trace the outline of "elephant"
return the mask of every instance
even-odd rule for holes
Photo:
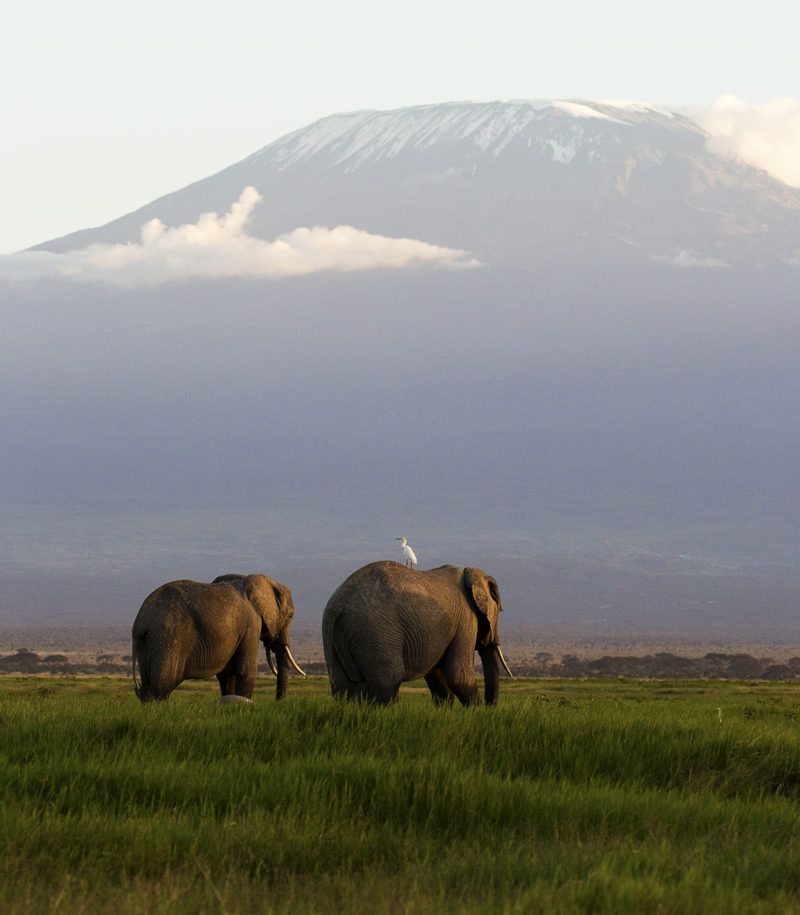
[[[474,672],[474,652],[480,652],[485,681],[484,702],[496,706],[499,693],[499,661],[511,676],[498,641],[498,618],[502,605],[497,582],[480,569],[446,565],[427,571],[414,570],[392,561],[378,561],[365,566],[350,575],[331,596],[323,612],[322,629],[323,647],[332,693],[335,698],[364,699],[383,705],[397,699],[400,683],[424,677],[435,702],[452,704],[455,698],[465,705],[481,704]]]
[[[294,613],[294,606],[289,588],[264,575],[221,575],[211,583],[179,580],[162,585],[147,597],[139,610],[132,629],[133,678],[136,695],[143,703],[152,699],[165,700],[184,679],[202,679],[217,675],[222,697],[233,695],[251,699],[256,679],[259,639],[263,642],[270,666],[277,677],[277,700],[285,697],[290,664],[305,677],[290,652],[289,626]],[[275,653],[276,665],[271,664],[270,651]],[[137,664],[142,682],[136,679]]]

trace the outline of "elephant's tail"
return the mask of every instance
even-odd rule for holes
[[[324,654],[332,691],[334,695],[352,692],[363,679],[341,638],[343,634],[339,633],[340,638],[336,638],[336,628],[342,617],[343,605],[330,601],[324,612],[322,629]]]
[[[134,638],[132,646],[132,674],[135,692],[137,698],[142,699],[142,686],[137,677],[136,669],[137,661],[136,643]]]
[[[336,623],[340,616],[342,611],[341,605],[332,598],[331,599],[323,612],[322,629],[323,650],[326,664],[330,677],[335,650],[334,641],[334,630]]]

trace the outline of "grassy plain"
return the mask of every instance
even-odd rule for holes
[[[323,678],[291,682],[289,698],[275,704],[270,680],[261,679],[253,706],[214,706],[215,682],[185,683],[167,703],[141,707],[126,680],[0,678],[0,909],[7,913],[351,913],[761,913],[796,912],[800,902],[800,685],[775,683],[504,680],[498,709],[436,709],[417,684],[403,691],[400,703],[380,709],[333,703]]]

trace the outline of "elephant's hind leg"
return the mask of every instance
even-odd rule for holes
[[[184,662],[173,652],[165,651],[158,655],[155,659],[151,659],[150,671],[151,673],[150,682],[153,698],[157,700],[166,700],[175,689],[184,679]]]
[[[367,682],[358,697],[370,702],[381,705],[386,705],[397,700],[399,692],[400,683],[388,685],[384,683],[375,685]]]
[[[358,681],[351,678],[348,674],[335,648],[331,653],[329,676],[332,696],[336,699],[352,699],[357,698],[364,685],[362,681]]]
[[[364,697],[377,704],[387,704],[397,700],[401,683],[403,682],[406,672],[405,667],[401,659],[394,659],[384,656],[379,665],[372,668],[367,676],[364,691]]]
[[[168,667],[162,656],[155,658],[150,657],[140,663],[141,683],[137,694],[142,704],[156,700],[166,700],[179,683],[181,679],[173,669]]]

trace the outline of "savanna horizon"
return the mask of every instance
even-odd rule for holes
[[[769,679],[793,679],[800,671],[800,641],[744,638],[707,638],[643,639],[624,632],[593,637],[589,634],[528,626],[505,626],[501,632],[503,650],[515,677],[531,678],[573,676],[601,677],[606,676],[651,677],[662,679],[730,676],[720,664],[699,666],[705,657],[749,658],[761,665],[745,664],[733,669],[734,678],[762,679],[762,674],[772,666],[785,669]],[[131,649],[130,626],[21,625],[0,623],[0,678],[25,672],[41,676],[57,676],[65,665],[80,676],[131,677]],[[326,676],[319,625],[294,621],[292,631],[292,650],[301,667],[312,676]],[[261,648],[255,695],[271,702],[274,683]],[[27,668],[2,663],[20,652],[34,653],[40,664]],[[289,692],[299,682],[296,676],[290,677]],[[562,668],[564,659],[570,659],[573,668]],[[509,680],[502,678],[500,699]],[[674,661],[687,661],[682,670]],[[626,662],[625,666],[614,666],[615,661]],[[480,665],[476,656],[477,670],[480,675]],[[791,673],[784,668],[791,664]]]

